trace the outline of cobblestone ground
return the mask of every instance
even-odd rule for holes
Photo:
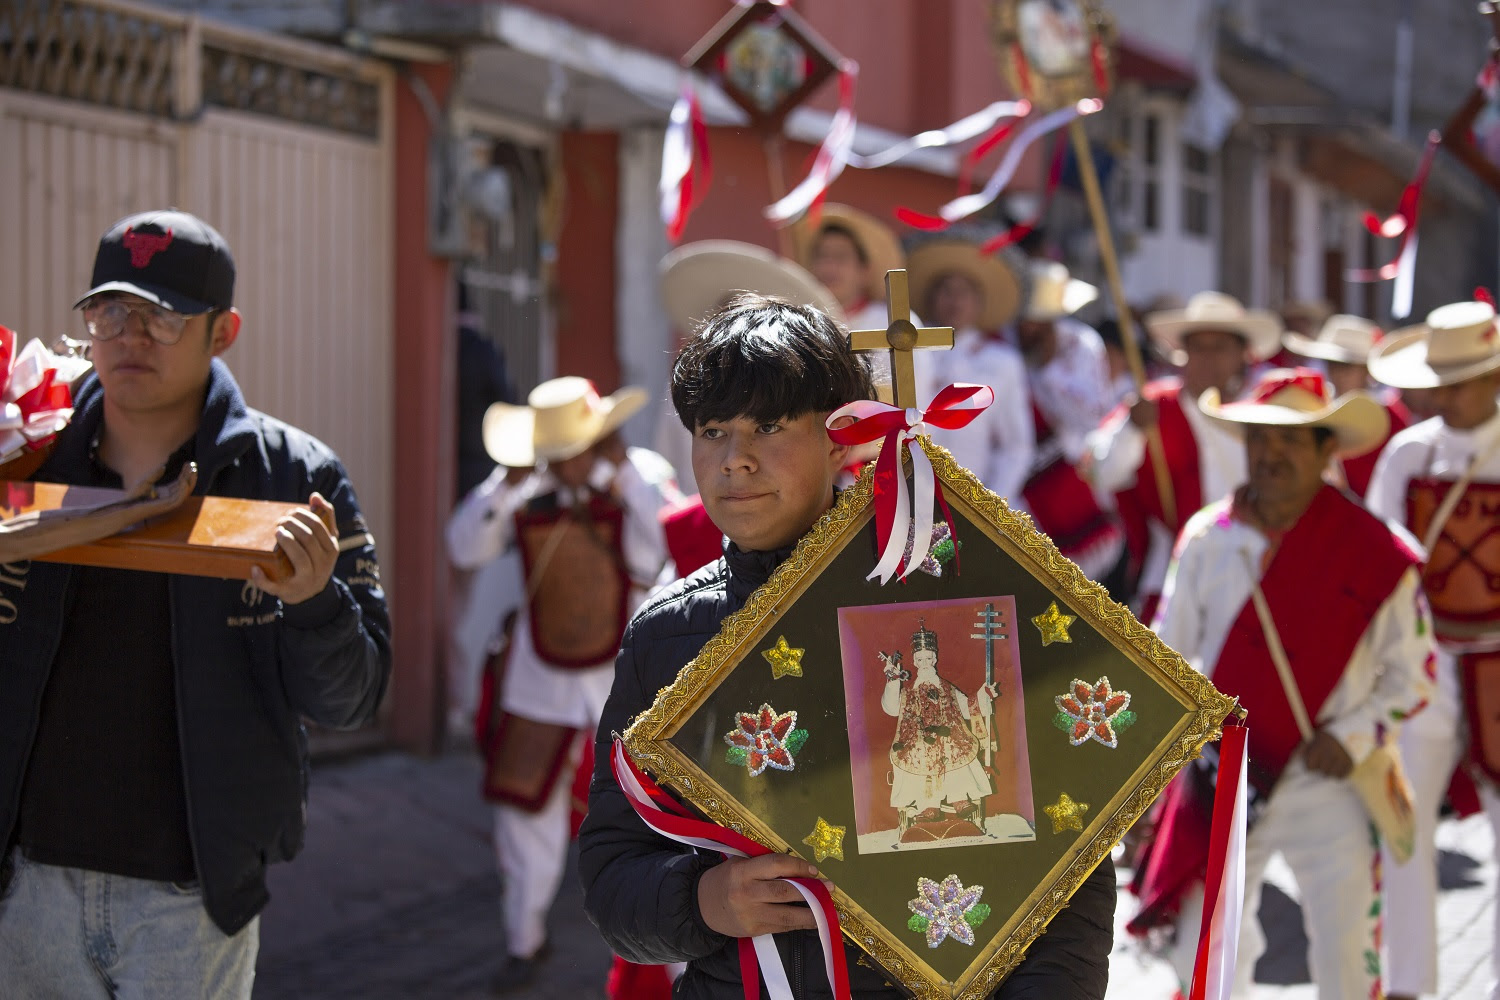
[[[462,753],[427,761],[393,753],[317,767],[310,796],[308,845],[296,862],[273,869],[271,902],[262,919],[262,944],[255,995],[258,1000],[447,1000],[478,1000],[503,954],[498,884],[490,842],[490,811],[478,798],[478,761]],[[1440,829],[1442,892],[1439,918],[1441,946],[1439,994],[1445,1000],[1485,1000],[1496,880],[1490,832],[1484,817],[1445,822]],[[583,914],[575,868],[572,864],[550,922],[556,954],[533,989],[511,995],[518,1000],[592,1000],[601,996],[610,955]],[[1273,866],[1262,912],[1271,944],[1257,971],[1256,1000],[1311,1000],[1298,895],[1287,870]],[[1169,1000],[1177,985],[1167,965],[1147,955],[1122,931],[1134,901],[1122,892],[1109,1000]]]

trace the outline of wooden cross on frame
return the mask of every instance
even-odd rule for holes
[[[885,350],[889,352],[895,405],[904,408],[917,406],[913,351],[919,349],[953,349],[955,333],[951,327],[918,328],[911,322],[907,273],[905,269],[894,269],[886,272],[886,283],[889,325],[886,329],[852,331],[849,336],[850,349],[854,352]]]

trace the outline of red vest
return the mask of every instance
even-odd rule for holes
[[[1167,527],[1175,538],[1188,518],[1204,505],[1198,443],[1180,402],[1181,384],[1176,378],[1149,383],[1145,388],[1145,398],[1157,402],[1159,409],[1159,425],[1168,475],[1172,488],[1176,517],[1169,523],[1157,486],[1155,467],[1148,447],[1137,470],[1134,485],[1116,494],[1117,509],[1124,524],[1133,572],[1139,572],[1150,544],[1149,522],[1153,520]],[[1108,419],[1127,418],[1123,404]]]

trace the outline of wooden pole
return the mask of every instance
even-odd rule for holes
[[[1089,142],[1081,119],[1074,119],[1068,126],[1074,154],[1096,235],[1109,289],[1115,304],[1124,352],[1138,395],[1143,395],[1146,379],[1144,364],[1136,338],[1134,317],[1124,292],[1110,226],[1093,161]],[[1159,425],[1146,429],[1146,441],[1158,491],[1169,529],[1177,522],[1175,497],[1165,459]]]

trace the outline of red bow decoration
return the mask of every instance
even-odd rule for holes
[[[1313,394],[1326,403],[1330,398],[1326,381],[1322,373],[1308,368],[1291,369],[1289,374],[1276,377],[1269,377],[1261,381],[1254,389],[1250,401],[1259,404],[1267,403],[1271,397],[1285,389],[1294,387],[1302,389]]]
[[[925,410],[903,409],[868,399],[847,404],[830,414],[826,423],[831,440],[841,445],[860,445],[884,438],[876,464],[873,487],[876,510],[877,542],[882,555],[867,579],[879,578],[884,585],[899,568],[903,579],[924,562],[930,550],[935,503],[940,506],[956,544],[957,535],[953,519],[933,469],[917,439],[930,425],[949,430],[964,427],[995,400],[990,386],[956,382],[940,390]],[[901,443],[908,443],[913,463],[913,499],[908,502],[905,476],[901,468]],[[906,541],[916,519],[911,554],[904,559]],[[833,425],[845,417],[853,417],[855,422],[838,428]]]
[[[72,418],[73,404],[68,380],[59,378],[56,357],[37,340],[32,340],[17,354],[15,332],[0,325],[0,463],[8,462],[24,451],[33,451],[45,446]]]
[[[1417,243],[1417,224],[1421,197],[1442,135],[1435,130],[1429,133],[1423,153],[1412,179],[1402,192],[1395,212],[1383,219],[1371,213],[1366,213],[1364,223],[1368,231],[1377,236],[1399,239],[1396,255],[1384,265],[1373,269],[1354,269],[1346,272],[1346,279],[1355,282],[1369,282],[1398,279],[1392,306],[1392,315],[1401,319],[1410,313]]]

